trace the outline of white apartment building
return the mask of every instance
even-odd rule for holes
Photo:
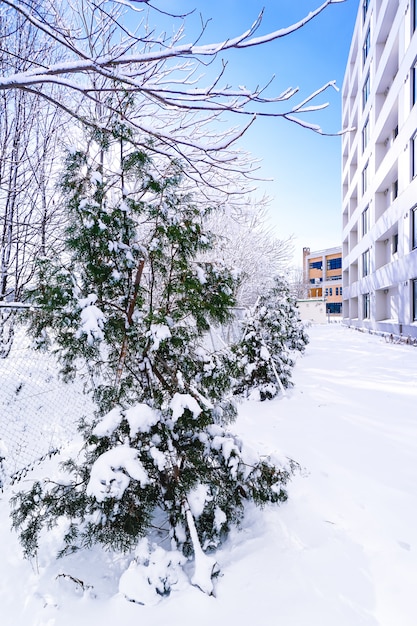
[[[417,0],[361,0],[353,36],[342,91],[342,113],[343,127],[354,129],[342,138],[342,201],[343,223],[342,252],[343,312],[344,322],[351,326],[413,337],[417,337]]]

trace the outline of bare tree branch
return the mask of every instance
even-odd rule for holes
[[[275,104],[287,101],[296,93],[298,89],[287,89],[277,97],[267,98],[262,95],[266,87],[256,89],[221,87],[219,83],[225,69],[224,64],[209,86],[199,87],[190,83],[184,72],[190,70],[187,64],[190,60],[196,65],[204,65],[207,57],[213,61],[221,52],[263,45],[288,35],[302,27],[324,11],[328,6],[345,0],[327,0],[301,20],[291,26],[255,37],[264,17],[262,11],[250,28],[240,35],[222,42],[199,45],[195,43],[180,43],[177,37],[166,41],[162,37],[151,42],[146,31],[139,36],[131,35],[123,22],[123,14],[118,10],[122,6],[129,11],[135,8],[133,3],[115,1],[113,14],[91,0],[87,2],[94,14],[93,19],[102,19],[113,32],[119,36],[119,43],[110,43],[106,52],[100,50],[97,55],[95,42],[96,30],[93,25],[84,23],[86,45],[80,45],[81,38],[76,33],[77,28],[68,24],[64,28],[35,12],[30,1],[3,0],[4,4],[18,12],[62,49],[63,62],[41,67],[36,65],[27,71],[0,77],[0,90],[38,88],[43,96],[42,86],[59,84],[70,92],[94,100],[96,92],[121,90],[141,96],[166,108],[219,113],[227,111],[252,117],[256,115],[285,118],[294,121],[292,116],[299,113],[308,113],[322,109],[324,105],[311,104],[307,109],[299,104],[285,111],[264,109],[266,104]],[[305,100],[303,104],[310,102],[334,83],[328,83]],[[167,61],[183,59],[183,65],[166,66]],[[98,75],[107,81],[106,86],[93,79]],[[315,125],[301,124],[320,132]],[[167,79],[165,84],[161,81],[161,71]],[[139,2],[147,6],[154,8],[149,2]],[[252,105],[262,105],[262,110]],[[135,128],[142,130],[138,124],[134,124]]]

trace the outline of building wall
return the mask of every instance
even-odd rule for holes
[[[326,301],[322,298],[308,298],[310,299],[298,300],[297,302],[297,306],[299,310],[301,320],[316,323],[322,324],[327,323],[328,317],[326,314]]]
[[[308,298],[323,298],[326,303],[326,309],[328,313],[335,314],[340,314],[342,302],[342,270],[341,266],[342,256],[342,250],[340,246],[334,248],[311,252],[309,248],[303,248],[303,264],[304,280],[309,285]]]
[[[343,282],[343,316],[349,325],[397,334],[417,335],[417,104],[417,41],[416,18],[417,0],[361,0],[355,27],[342,90],[342,127],[354,129],[344,135],[342,142]]]

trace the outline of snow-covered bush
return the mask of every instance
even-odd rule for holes
[[[270,399],[276,396],[280,390],[291,386],[291,374],[294,364],[294,360],[291,353],[295,351],[303,352],[308,342],[308,337],[299,316],[295,298],[291,295],[288,283],[281,277],[276,277],[272,288],[265,294],[260,297],[255,307],[247,316],[242,340],[232,346],[233,362],[235,381],[234,392],[239,395],[261,400]]]
[[[217,567],[212,553],[243,515],[246,500],[260,505],[284,501],[287,496],[284,488],[292,471],[251,453],[227,427],[236,412],[223,355],[209,355],[202,341],[210,323],[225,323],[234,302],[235,279],[232,272],[217,263],[197,261],[212,247],[212,236],[202,228],[208,208],[194,206],[190,197],[182,194],[178,169],[175,165],[161,178],[145,153],[127,149],[126,137],[120,138],[121,161],[116,168],[112,139],[108,137],[109,149],[99,144],[96,158],[80,152],[70,153],[63,181],[69,219],[65,259],[42,259],[39,264],[38,285],[33,297],[40,310],[31,326],[40,346],[48,347],[49,336],[61,361],[65,378],[74,377],[85,364],[98,409],[95,423],[82,423],[85,445],[77,460],[70,459],[63,465],[68,474],[64,479],[36,481],[30,491],[14,497],[13,521],[27,556],[36,554],[42,529],[52,527],[65,517],[67,524],[61,555],[99,542],[112,550],[134,551],[142,538],[152,536],[152,544],[168,537],[170,548],[195,562],[191,581],[209,594],[213,590],[212,576]],[[158,573],[149,576],[156,594],[170,592],[171,573],[163,584]],[[138,560],[131,567],[136,577],[138,568],[151,567]],[[129,573],[121,586],[127,589]]]
[[[157,604],[163,597],[169,595],[173,588],[181,588],[186,582],[186,576],[183,570],[186,559],[182,553],[177,550],[165,550],[157,544],[150,545],[149,540],[145,538],[140,541],[134,552],[134,558],[127,569],[122,575],[119,582],[119,591],[130,601],[147,605]]]

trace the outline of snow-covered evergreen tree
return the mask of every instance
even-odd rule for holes
[[[286,500],[285,485],[292,470],[253,454],[227,427],[236,414],[224,357],[207,352],[203,339],[210,323],[224,323],[234,302],[235,278],[230,270],[211,262],[197,262],[212,248],[212,236],[202,228],[208,209],[194,206],[190,197],[182,194],[178,169],[174,164],[162,177],[144,152],[128,150],[125,138],[118,137],[120,160],[117,164],[112,137],[98,143],[95,154],[76,151],[69,155],[63,185],[69,219],[65,259],[41,259],[34,299],[40,309],[32,328],[40,346],[53,346],[62,363],[64,375],[69,379],[86,367],[98,408],[96,421],[81,426],[85,442],[81,457],[63,464],[69,476],[57,481],[36,481],[29,492],[16,495],[13,522],[28,557],[36,553],[42,528],[51,527],[64,517],[68,521],[62,555],[97,542],[117,551],[137,550],[134,567],[145,567],[154,560],[144,553],[143,537],[149,539],[148,548],[160,552],[162,536],[173,554],[164,560],[177,570],[183,557],[194,558],[195,569],[191,582],[211,594],[215,559],[206,553],[213,551],[242,516],[246,500],[261,504]],[[170,573],[144,577],[157,580],[155,593],[169,593]],[[123,583],[129,587],[131,572]]]
[[[308,337],[301,322],[295,298],[291,294],[290,288],[284,277],[276,277],[272,288],[260,297],[254,308],[250,312],[245,322],[245,327],[242,340],[232,346],[235,381],[234,390],[236,394],[263,400],[275,397],[280,390],[291,386],[291,373],[295,362],[291,353],[295,350],[303,352],[308,342]]]

